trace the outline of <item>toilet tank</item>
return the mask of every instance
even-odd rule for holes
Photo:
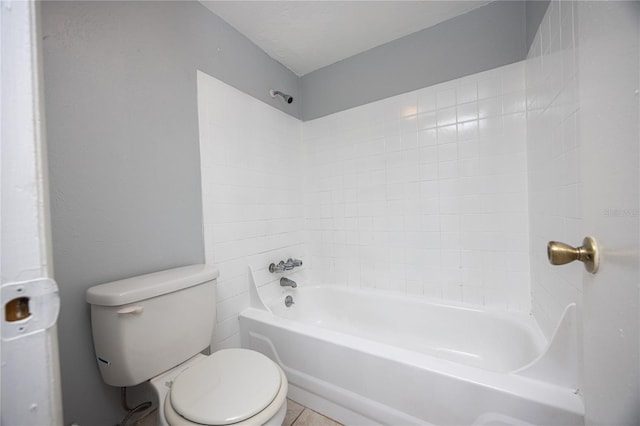
[[[86,300],[91,306],[91,322],[96,359],[103,379],[109,385],[121,387],[139,384],[185,361],[209,346],[216,318],[216,298],[215,285],[219,272],[209,265],[199,264],[149,274],[94,286],[87,290]]]

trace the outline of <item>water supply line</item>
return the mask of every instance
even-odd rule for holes
[[[118,426],[127,426],[127,424],[131,419],[134,414],[144,411],[148,409],[152,406],[152,401],[147,401],[142,403],[132,408],[128,405],[126,396],[126,392],[127,388],[125,387],[121,387],[121,402],[124,409],[128,411],[128,412],[122,420]]]

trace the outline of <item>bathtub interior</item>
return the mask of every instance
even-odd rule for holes
[[[498,372],[512,371],[529,363],[542,353],[547,343],[536,323],[529,316],[477,308],[470,305],[437,303],[431,300],[415,300],[407,297],[374,290],[365,292],[334,286],[308,286],[297,290],[284,291],[294,298],[295,304],[290,307],[285,307],[283,295],[266,301],[266,306],[277,316],[367,339],[463,364]]]
[[[278,317],[303,323],[307,325],[369,340],[451,362],[500,373],[512,373],[575,389],[579,387],[580,379],[576,361],[578,354],[576,304],[567,306],[550,339],[547,339],[532,315],[466,304],[403,295],[388,291],[372,289],[363,290],[333,285],[306,284],[310,280],[303,270],[295,276],[300,286],[295,289],[272,286],[257,287],[253,269],[249,266],[251,307],[267,311]],[[284,302],[286,296],[292,296],[295,303],[287,308]]]

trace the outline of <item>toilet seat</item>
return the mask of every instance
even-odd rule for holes
[[[167,420],[172,426],[189,425],[253,425],[265,423],[280,411],[286,401],[288,386],[286,377],[281,368],[267,357],[257,352],[244,349],[229,349],[216,352],[181,373],[174,381],[165,399],[164,413]]]

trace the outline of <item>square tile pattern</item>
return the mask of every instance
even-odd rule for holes
[[[544,248],[549,240],[580,242],[583,237],[580,165],[582,156],[579,126],[580,118],[576,39],[576,2],[554,2],[549,6],[530,49],[526,63],[528,146],[529,197],[532,313],[545,334],[549,339],[566,305],[581,298],[582,268],[556,268],[549,265]]]
[[[276,277],[267,270],[268,264],[291,257],[305,260],[300,276],[290,278],[309,285],[335,285],[392,291],[419,297],[428,297],[525,312],[530,310],[525,68],[523,61],[364,105],[303,123],[205,74],[198,74],[198,101],[206,262],[219,268],[217,323],[212,350],[240,346],[237,316],[249,304],[247,265],[251,265],[259,292],[266,298],[280,289]]]

